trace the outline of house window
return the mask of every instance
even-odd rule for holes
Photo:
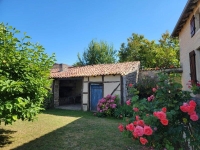
[[[190,21],[190,26],[191,32],[191,36],[192,38],[195,33],[195,18],[194,15]]]
[[[190,63],[190,73],[191,79],[195,84],[197,82],[196,69],[196,62],[195,57],[196,55],[194,50],[189,53]]]

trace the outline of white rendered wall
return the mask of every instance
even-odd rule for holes
[[[195,50],[196,56],[196,66],[197,76],[197,80],[200,81],[200,70],[199,66],[200,62],[200,51],[198,50],[200,47],[200,29],[198,29],[193,37],[191,37],[190,30],[190,21],[192,17],[198,10],[200,6],[200,2],[199,2],[193,12],[188,19],[186,23],[183,27],[180,33],[179,33],[180,51],[180,60],[182,68],[183,68],[182,79],[183,90],[189,90],[187,84],[190,79],[191,81],[190,72],[190,66],[189,53],[194,50]]]

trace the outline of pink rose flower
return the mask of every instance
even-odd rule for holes
[[[152,100],[151,97],[149,97],[146,99],[150,102]]]
[[[133,123],[134,125],[138,125],[137,121],[134,121]]]
[[[131,103],[130,99],[126,101],[127,106],[128,105],[131,105]]]
[[[135,127],[133,123],[129,123],[131,124],[126,125],[126,129],[130,131],[134,131]]]
[[[147,135],[152,135],[153,131],[151,127],[149,126],[144,126],[144,134]]]
[[[197,121],[199,119],[197,114],[195,113],[191,115],[190,114],[190,119],[193,121]]]
[[[122,132],[124,131],[124,127],[121,123],[118,127],[119,131]]]
[[[132,131],[132,135],[136,138],[138,138],[138,137],[137,133],[133,132]]]
[[[196,107],[196,102],[194,100],[190,100],[189,105],[192,106]]]
[[[155,92],[158,90],[156,88],[152,88],[152,91]]]
[[[140,137],[140,141],[142,145],[146,145],[144,144],[148,143],[147,139],[146,139],[142,137]]]
[[[166,114],[162,111],[158,111],[160,112],[154,112],[154,114],[152,114],[158,118],[158,119],[163,120],[161,119],[166,119]]]
[[[147,100],[150,101],[154,100],[155,99],[154,95],[152,95],[148,97]]]
[[[191,113],[195,111],[195,107],[190,105],[188,107],[188,111],[186,112]]]
[[[136,112],[140,111],[139,110],[139,109],[135,107],[132,109]]]
[[[160,121],[163,125],[167,126],[165,125],[168,125],[168,120],[166,119],[161,119]]]
[[[135,117],[137,121],[139,120],[139,116],[137,114]]]
[[[184,112],[188,112],[188,106],[187,105],[183,105],[181,106],[180,107],[181,111]]]
[[[137,123],[138,125],[143,126],[145,125],[144,121],[142,120],[138,120]]]
[[[152,101],[153,100],[155,99],[155,96],[153,95],[150,96]]]
[[[192,111],[194,112],[188,113],[188,115],[192,115],[196,114],[196,111]]]
[[[167,108],[165,107],[163,107],[162,110],[165,114],[167,110]]]
[[[134,132],[135,134],[139,136],[143,136],[144,132],[144,131],[143,127],[139,126],[136,126]]]

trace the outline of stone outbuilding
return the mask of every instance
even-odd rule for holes
[[[114,95],[118,95],[121,101],[120,102],[122,105],[127,99],[127,88],[128,84],[132,83],[133,84],[137,83],[139,71],[140,64],[139,60],[134,62],[130,62],[110,64],[105,64],[91,65],[80,67],[71,67],[67,65],[63,64],[55,64],[51,72],[51,78],[53,78],[53,92],[54,106],[58,106],[74,104],[80,104],[81,110],[86,111],[96,111],[98,100],[105,96],[109,94]]]

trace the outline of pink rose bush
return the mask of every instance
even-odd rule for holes
[[[184,103],[182,104],[184,105],[180,106],[180,110],[183,112],[188,113],[188,115],[189,115],[191,120],[193,121],[197,121],[199,118],[195,110],[196,108],[196,102],[194,100],[190,100],[189,103]]]
[[[128,106],[131,105],[131,100],[130,99],[126,101],[126,103]]]
[[[166,116],[166,107],[165,107],[161,109],[163,110],[162,111],[154,112],[153,115],[158,118],[163,125],[168,125],[168,120]]]
[[[136,112],[138,112],[140,110],[136,107],[135,107],[132,109]]]
[[[136,117],[137,120],[131,123],[127,124],[125,128],[124,127],[121,123],[118,127],[118,128],[120,131],[121,132],[125,131],[125,130],[131,133],[132,135],[135,139],[139,139],[141,143],[142,144],[144,145],[149,142],[148,141],[146,138],[146,136],[149,136],[153,134],[153,132],[152,128],[144,123],[144,121],[139,119],[137,115],[137,119]]]
[[[114,110],[117,106],[118,104],[118,98],[117,96],[107,95],[108,96],[104,97],[98,101],[97,108],[97,116],[113,116]]]
[[[147,100],[150,101],[154,100],[155,96],[154,98],[154,95],[152,95],[148,97]]]
[[[156,87],[152,87],[152,93],[147,98],[139,99],[138,95],[135,95],[130,99],[126,101],[126,106],[132,107],[132,115],[129,117],[125,117],[126,124],[122,125],[121,123],[119,126],[119,130],[128,136],[133,138],[133,141],[138,141],[142,145],[148,146],[157,149],[184,149],[189,147],[193,150],[200,149],[199,145],[200,141],[200,122],[199,118],[200,110],[200,106],[198,106],[196,100],[190,97],[190,92],[186,91],[182,91],[182,87],[180,83],[175,82],[173,74],[172,75],[168,75],[164,73],[160,73],[158,82]]]

